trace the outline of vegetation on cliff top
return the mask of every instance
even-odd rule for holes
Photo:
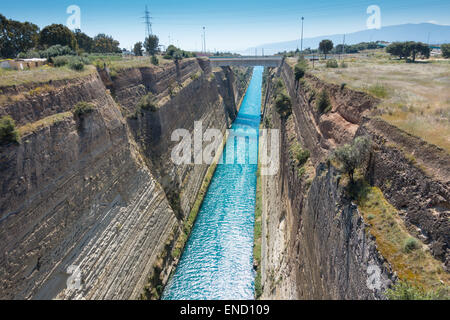
[[[435,297],[438,292],[441,298],[449,297],[450,289],[450,275],[442,268],[442,263],[433,257],[426,244],[416,237],[411,235],[400,216],[400,212],[390,205],[379,188],[371,187],[361,178],[352,189],[360,209],[369,226],[368,230],[376,239],[377,247],[383,257],[387,259],[400,279],[408,284],[402,283],[387,292],[388,297],[395,299],[400,297],[407,298],[409,294],[413,294],[417,298]]]
[[[382,100],[374,112],[386,121],[411,134],[417,136],[450,152],[450,99],[450,61],[434,58],[414,63],[407,63],[403,60],[393,59],[384,51],[380,50],[371,52],[365,55],[355,55],[345,57],[346,68],[326,68],[325,62],[316,62],[314,69],[308,71],[322,80],[339,85],[345,83],[347,87],[368,93]]]

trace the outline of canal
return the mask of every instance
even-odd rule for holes
[[[254,286],[255,274],[253,268],[253,247],[255,206],[257,175],[258,135],[260,120],[262,79],[263,67],[255,67],[247,92],[244,98],[238,115],[231,129],[226,148],[223,154],[223,163],[219,163],[213,177],[180,261],[174,274],[167,284],[162,298],[166,300],[191,300],[254,299]],[[234,137],[245,137],[245,143],[241,143],[239,139]]]

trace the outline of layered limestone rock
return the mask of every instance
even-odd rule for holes
[[[329,87],[311,76],[303,85],[295,81],[291,68],[285,63],[280,70],[276,70],[268,75],[265,112],[271,128],[280,130],[280,169],[275,176],[261,176],[263,206],[262,267],[263,298],[272,299],[383,299],[382,293],[395,278],[389,264],[378,253],[374,239],[366,231],[366,225],[356,206],[346,197],[343,187],[339,185],[340,176],[332,166],[328,167],[321,163],[335,147],[351,141],[358,129],[362,118],[356,115],[348,116],[356,112],[364,113],[377,100],[368,98],[357,100],[352,100],[360,93],[353,93],[340,88]],[[272,105],[274,87],[271,82],[277,81],[275,72],[282,78],[292,102],[292,114],[288,117],[281,117]],[[305,165],[306,173],[300,174],[291,153],[292,147],[298,143],[311,152],[310,162]],[[332,103],[332,113],[320,115],[316,109],[314,103],[317,93],[324,88],[329,92]],[[378,286],[373,287],[366,284],[373,271],[372,267],[380,270]],[[353,101],[347,109],[348,101]]]
[[[0,115],[11,115],[18,125],[25,128],[21,143],[0,146],[0,299],[135,299],[139,297],[161,254],[168,250],[177,231],[183,222],[180,212],[188,212],[205,174],[206,166],[195,168],[178,167],[167,163],[171,151],[170,134],[174,128],[192,129],[194,121],[203,120],[205,126],[224,128],[238,104],[237,84],[230,69],[211,71],[207,60],[190,59],[160,67],[125,69],[114,80],[105,72],[93,73],[83,78],[17,87],[2,88],[3,94],[10,96],[0,108]],[[160,107],[157,112],[144,111],[136,117],[130,117],[141,97],[148,92],[155,93]],[[78,116],[70,113],[78,102],[90,102],[95,110]],[[168,192],[173,184],[184,191],[178,208]],[[172,92],[167,91],[173,79],[181,84]]]

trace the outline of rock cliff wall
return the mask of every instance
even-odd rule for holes
[[[237,91],[239,85],[229,69],[211,71],[208,60],[189,59],[159,67],[138,68],[122,70],[112,79],[107,72],[93,73],[84,78],[18,87],[2,88],[5,103],[0,106],[0,115],[11,115],[23,133],[21,144],[0,145],[0,299],[137,299],[155,268],[155,262],[166,249],[185,218],[180,213],[188,212],[207,168],[180,168],[167,163],[171,151],[170,132],[175,128],[193,129],[193,121],[204,120],[204,125],[224,128],[235,112],[240,96]],[[154,93],[160,106],[157,112],[144,111],[136,117],[130,117],[141,97],[148,92]],[[91,102],[95,110],[79,116],[73,115],[71,111],[78,102]],[[174,185],[185,191],[178,205],[170,196]],[[78,269],[81,281],[77,283]],[[173,80],[179,85],[171,87]],[[173,88],[170,94],[167,88]]]

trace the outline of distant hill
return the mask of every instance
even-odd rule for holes
[[[379,41],[420,41],[426,43],[429,35],[430,44],[435,44],[450,43],[450,26],[446,26],[427,23],[419,24],[407,24],[383,27],[379,30],[373,29],[346,34],[346,44],[354,44],[362,42]],[[293,41],[265,44],[257,47],[259,54],[264,47],[265,54],[271,54],[286,50],[286,51],[295,50],[300,47],[300,40],[293,40]],[[337,34],[333,35],[323,36],[312,38],[305,38],[303,41],[303,48],[318,48],[319,43],[324,39],[329,39],[333,41],[335,45],[343,42],[343,34]],[[245,50],[247,54],[254,54],[255,48]]]

